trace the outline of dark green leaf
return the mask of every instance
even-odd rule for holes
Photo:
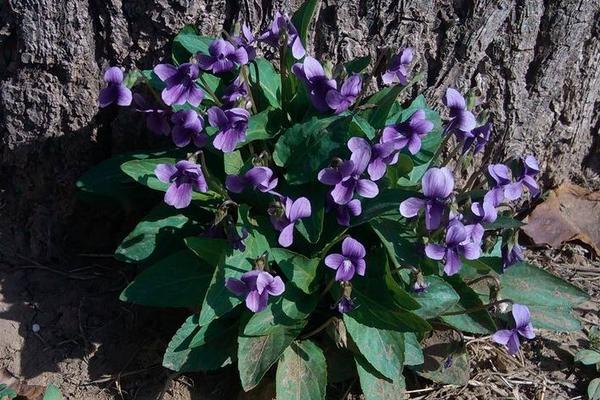
[[[356,114],[352,116],[349,128],[352,136],[362,136],[368,138],[369,140],[373,140],[377,134],[377,130],[371,126],[367,120]]]
[[[310,259],[300,254],[295,253],[286,249],[278,248],[272,248],[270,254],[273,260],[277,263],[283,274],[301,290],[308,294],[314,292],[318,287],[317,273],[320,260],[315,258]]]
[[[382,375],[362,357],[357,355],[355,359],[357,370],[362,391],[366,400],[399,400],[407,398],[404,393],[405,389],[405,380],[402,374],[391,380]]]
[[[580,350],[576,353],[574,358],[575,362],[580,362],[586,365],[591,365],[600,363],[600,352],[594,350],[588,349],[583,349],[585,350]]]
[[[200,305],[213,272],[213,268],[205,264],[192,252],[188,250],[182,250],[156,263],[143,271],[124,290],[120,296],[120,300],[149,306],[170,307],[191,307]]]
[[[251,116],[248,122],[248,128],[246,132],[246,137],[244,141],[238,143],[237,148],[240,148],[249,143],[258,140],[262,140],[269,139],[275,135],[280,126],[278,122],[281,116],[280,110],[269,109]]]
[[[258,103],[258,110],[266,110],[269,106],[275,108],[281,108],[281,104],[280,100],[281,94],[281,80],[279,75],[275,70],[272,63],[263,58],[258,58],[249,65],[249,75],[254,100]]]
[[[330,346],[326,348],[325,354],[327,365],[328,383],[338,383],[346,381],[355,377],[357,373],[353,354],[349,351],[345,349],[340,349]]]
[[[283,133],[276,144],[273,159],[278,166],[286,168],[285,178],[290,185],[297,185],[315,181],[319,170],[328,166],[333,156],[341,157],[345,156],[340,152],[346,152],[346,143],[351,136],[348,129],[349,120],[336,116],[332,117],[320,118],[313,117],[309,121],[292,126]]]
[[[269,335],[261,336],[238,336],[238,368],[243,389],[247,392],[259,384],[265,374],[292,342],[300,332],[303,326],[293,327],[277,326]]]
[[[163,360],[163,367],[179,372],[190,372],[214,370],[232,363],[235,356],[236,336],[238,325],[236,320],[229,318],[222,318],[213,321],[209,324],[202,327],[198,325],[198,316],[194,315],[188,318],[172,338],[165,352]]]
[[[199,36],[195,28],[191,25],[187,25],[174,37],[172,48],[172,55],[173,61],[177,64],[185,63],[190,61],[190,58],[198,53],[209,54],[208,50],[211,42],[216,39],[215,37]]]
[[[497,219],[492,223],[485,224],[484,226],[486,230],[504,229],[508,229],[519,228],[525,224],[520,221],[515,219],[508,215],[499,215]]]
[[[292,343],[284,352],[278,364],[276,378],[277,400],[318,400],[325,399],[327,382],[327,374],[325,358],[321,349],[313,342],[309,340],[305,340]]]
[[[389,379],[393,380],[402,374],[402,368],[404,364],[404,334],[400,332],[366,326],[358,322],[350,314],[344,314],[344,320],[347,330],[360,352],[371,365],[380,373]]]
[[[428,285],[429,285],[426,291],[421,293],[417,293],[413,295],[416,300],[421,306],[421,308],[414,311],[416,314],[425,319],[431,319],[436,317],[455,306],[459,302],[460,298],[454,289],[440,277],[434,275],[430,275],[425,278]]]
[[[479,309],[483,305],[481,300],[475,291],[468,286],[460,277],[455,275],[450,277],[445,277],[445,280],[450,284],[460,297],[459,302],[448,312],[457,312],[477,309],[476,311],[454,315],[441,316],[443,320],[450,325],[459,330],[472,333],[489,334],[493,333],[496,329],[495,324],[490,315],[485,309]]]
[[[225,239],[218,239],[212,238],[195,236],[197,237],[190,237],[185,239],[185,243],[190,250],[191,250],[199,257],[211,266],[217,266],[222,255],[226,250],[229,245]]]
[[[589,400],[600,400],[600,378],[595,378],[589,383],[587,391],[588,396]]]
[[[357,226],[369,221],[377,217],[384,216],[396,216],[400,219],[399,206],[402,201],[410,197],[417,195],[416,192],[403,189],[383,189],[377,197],[372,199],[364,199],[362,207],[362,214],[351,221],[352,226]]]
[[[352,60],[344,64],[345,68],[348,73],[358,73],[362,71],[369,66],[371,59],[371,58],[368,54],[367,56],[359,57]]]
[[[226,175],[239,175],[244,167],[244,162],[242,158],[241,154],[239,150],[234,150],[236,151],[225,153],[223,154],[224,162],[224,171]]]
[[[404,356],[405,360],[404,364],[411,366],[420,365],[424,363],[424,357],[422,348],[415,334],[411,332],[404,333],[405,352]]]
[[[156,74],[153,70],[143,70],[142,72],[141,70],[141,75],[146,84],[148,85],[157,92],[159,93],[164,89],[166,85],[165,84]]]
[[[46,389],[44,393],[43,400],[62,400],[64,399],[60,391],[57,387],[52,384],[49,384]],[[0,398],[2,398],[2,394],[0,392]]]
[[[0,399],[4,399],[7,398],[12,399],[16,397],[17,393],[12,389],[5,384],[0,384]]]
[[[526,263],[520,263],[507,269],[500,277],[501,285],[500,298],[509,299],[516,303],[529,306],[533,325],[537,328],[544,328],[562,331],[579,330],[578,320],[569,313],[571,308],[588,300],[589,296],[584,292],[567,282],[541,269]]]
[[[299,36],[305,48],[306,48],[308,36],[308,31],[310,24],[316,13],[320,9],[321,0],[306,0],[298,9],[293,15],[291,20],[294,25],[298,31]]]
[[[366,118],[370,125],[377,129],[380,129],[384,127],[393,105],[396,103],[396,99],[400,93],[404,90],[404,86],[396,85],[397,86],[387,87],[376,93],[367,100],[366,104],[372,107],[360,113],[362,117]]]

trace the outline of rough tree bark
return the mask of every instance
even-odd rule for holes
[[[101,85],[101,73],[107,66],[115,64],[146,69],[164,57],[169,39],[185,24],[195,24],[204,33],[214,34],[231,27],[235,20],[246,20],[256,29],[265,25],[277,5],[261,0],[0,0],[0,141],[2,214],[0,249],[6,255],[14,252],[37,258],[47,257],[64,247],[77,214],[77,225],[91,227],[88,214],[75,200],[73,181],[89,166],[140,139],[141,125],[132,125],[130,114],[97,113],[96,99]],[[464,89],[479,87],[495,124],[495,151],[513,154],[531,150],[541,159],[547,186],[568,178],[597,180],[600,115],[600,0],[400,0],[373,0],[347,1],[323,0],[309,48],[319,57],[330,55],[337,61],[365,54],[375,55],[380,46],[412,45],[417,51],[416,67],[426,75],[419,89],[436,102],[449,84]],[[299,1],[278,5],[295,9]]]

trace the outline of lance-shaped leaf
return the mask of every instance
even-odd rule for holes
[[[318,12],[320,7],[321,0],[306,0],[298,9],[293,15],[291,20],[296,28],[301,39],[303,45],[306,47],[308,36],[308,30],[312,20]]]
[[[299,326],[289,327],[278,325],[269,335],[259,336],[238,336],[238,368],[243,390],[249,391],[258,385],[266,373],[279,358],[300,332],[304,326],[304,323]]]
[[[250,85],[252,89],[253,98],[257,103],[258,110],[264,110],[270,107],[277,108],[281,108],[281,80],[279,75],[275,70],[272,63],[263,58],[258,58],[249,64],[249,73]]]
[[[560,331],[570,331],[580,329],[580,322],[570,313],[573,307],[589,300],[589,295],[567,282],[541,269],[526,263],[520,263],[507,269],[504,274],[500,275],[501,287],[499,297],[505,299],[509,299],[516,303],[527,305],[530,311],[533,325],[537,328],[542,328]]]
[[[276,378],[277,400],[320,400],[325,399],[327,382],[327,374],[325,357],[322,350],[313,342],[309,340],[295,341],[285,350],[278,364]]]
[[[277,263],[283,274],[301,290],[308,294],[314,292],[318,287],[319,283],[317,277],[320,260],[316,258],[310,259],[302,255],[286,249],[278,248],[272,248],[269,256]]]
[[[406,398],[405,392],[405,380],[402,374],[395,377],[392,381],[381,374],[363,357],[356,355],[355,360],[361,387],[366,400],[400,400]]]
[[[209,280],[213,274],[214,268],[201,261],[191,250],[181,250],[159,261],[141,272],[123,291],[120,296],[120,300],[149,306],[166,307],[196,307],[202,303],[203,296],[207,289]]]

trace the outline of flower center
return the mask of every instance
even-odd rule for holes
[[[349,269],[352,265],[352,263],[349,259],[345,259],[342,264],[342,266],[345,270]]]

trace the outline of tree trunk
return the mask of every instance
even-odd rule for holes
[[[2,218],[0,250],[6,255],[16,253],[42,259],[56,254],[72,239],[75,225],[93,231],[99,225],[75,198],[74,180],[89,166],[143,140],[141,124],[132,124],[133,116],[123,111],[118,115],[98,111],[97,101],[102,71],[110,65],[149,68],[165,56],[171,37],[186,24],[195,24],[204,34],[216,34],[243,19],[257,29],[266,25],[274,10],[270,1],[197,0],[0,0],[0,103]],[[414,46],[416,57],[415,69],[425,73],[419,88],[436,105],[448,85],[463,89],[478,88],[495,125],[494,140],[496,154],[515,155],[533,151],[541,161],[547,186],[565,179],[598,179],[599,167],[600,85],[600,0],[435,0],[373,0],[345,1],[324,0],[308,48],[318,57],[332,57],[334,62],[368,54],[375,56],[381,46]],[[298,1],[288,7],[295,10]]]

